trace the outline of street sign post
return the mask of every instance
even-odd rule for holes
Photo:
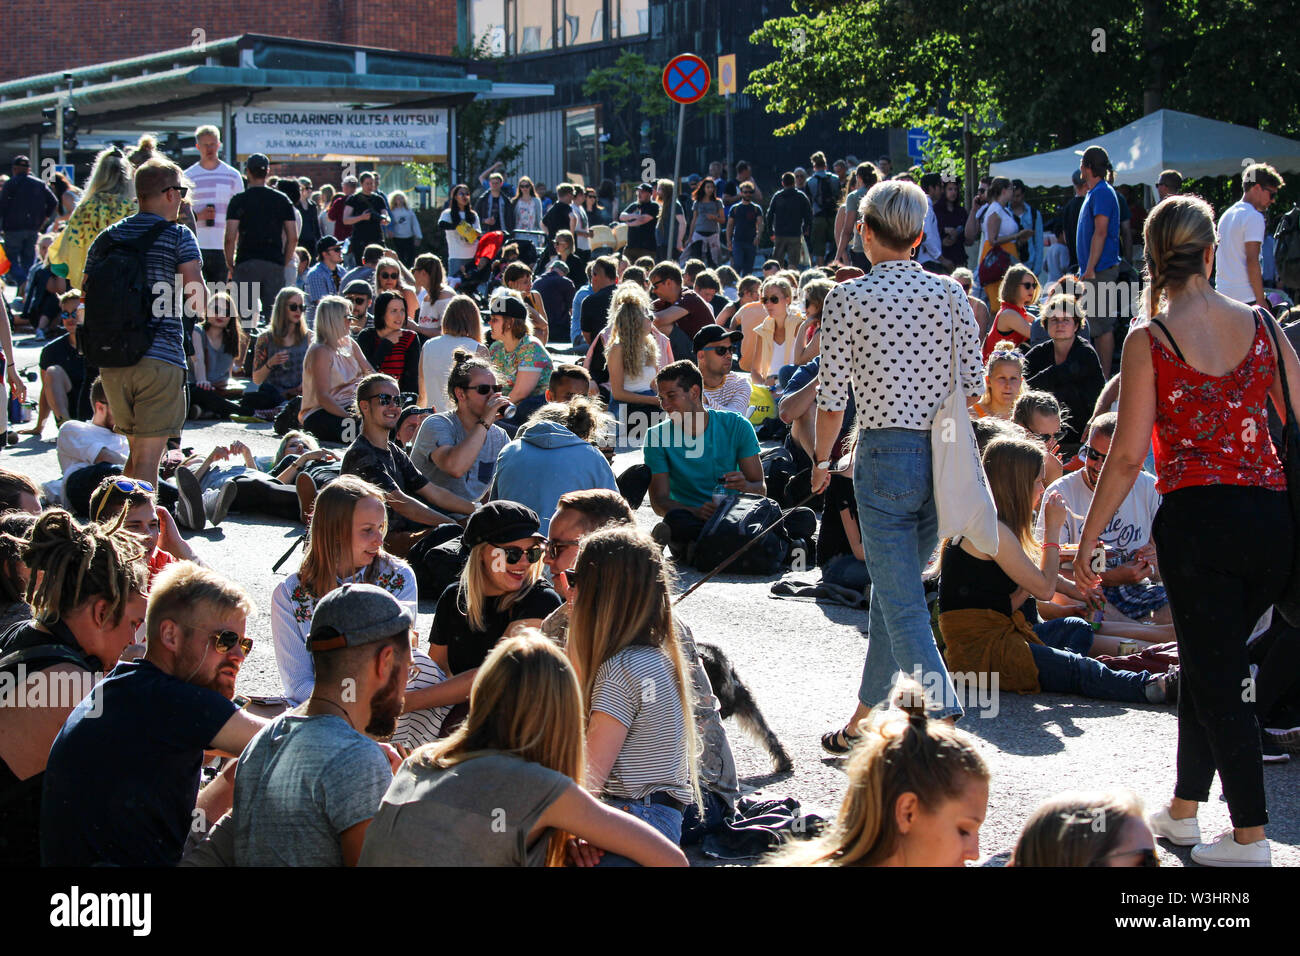
[[[719,93],[724,96],[726,107],[725,119],[726,159],[726,177],[733,175],[733,132],[732,109],[732,94],[738,92],[738,81],[736,73],[736,54],[719,55],[717,71],[719,84]]]
[[[673,182],[675,203],[678,199],[681,177],[680,169],[686,105],[702,99],[710,89],[712,78],[708,65],[699,56],[692,54],[679,54],[671,59],[665,67],[662,76],[663,89],[670,99],[679,104],[679,110],[676,153]],[[675,246],[677,225],[675,211],[670,209],[668,217],[667,254],[670,260],[677,259]]]

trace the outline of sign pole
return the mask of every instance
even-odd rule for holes
[[[679,196],[681,177],[680,166],[681,168],[682,144],[684,133],[684,123],[686,104],[682,102],[679,106],[676,153],[673,182],[674,205],[679,201]],[[675,243],[677,224],[676,208],[669,209],[669,222],[667,252],[667,258],[672,261],[676,261]]]

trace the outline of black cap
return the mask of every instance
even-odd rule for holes
[[[269,170],[270,162],[269,157],[264,154],[258,153],[254,153],[247,157],[245,164],[246,171],[259,177],[265,175]]]
[[[322,237],[317,241],[315,249],[316,255],[318,256],[327,251],[340,245],[339,240],[333,236],[326,235]]]
[[[743,332],[739,330],[729,331],[718,324],[711,324],[703,327],[694,335],[692,342],[693,346],[696,351],[706,348],[724,339],[728,340],[732,343],[738,343],[743,337]]]
[[[643,182],[638,185],[638,190],[641,190],[653,192],[655,187],[648,182]]]
[[[421,407],[417,405],[410,405],[403,408],[394,427],[395,431],[400,430],[406,420],[415,415],[423,414],[426,415],[434,414],[435,410],[430,407]]]
[[[469,517],[462,535],[462,543],[465,548],[471,548],[481,543],[501,544],[528,538],[541,538],[540,521],[536,512],[520,503],[504,500],[490,501]]]
[[[520,319],[527,319],[527,310],[522,300],[513,295],[502,294],[493,297],[490,304],[490,310],[492,314],[504,315],[511,318]]]
[[[363,294],[367,296],[373,296],[373,291],[369,283],[361,279],[354,279],[347,284],[342,291],[344,296],[349,296],[357,294]]]
[[[13,158],[11,165],[26,165],[30,166],[30,160],[28,156],[19,154]]]

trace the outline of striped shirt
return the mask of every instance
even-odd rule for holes
[[[605,661],[596,672],[592,693],[591,710],[608,714],[628,728],[627,735],[605,784],[604,792],[607,796],[640,799],[656,792],[665,792],[685,805],[693,802],[689,779],[684,720],[675,672],[670,658],[659,648],[643,645],[631,645]]]
[[[748,417],[751,403],[752,385],[746,376],[733,371],[728,373],[718,389],[703,388],[702,392],[704,408],[711,409],[732,411],[744,417]]]
[[[239,172],[228,164],[218,161],[218,166],[211,170],[205,169],[199,162],[184,170],[184,174],[193,184],[191,201],[198,223],[196,236],[200,249],[223,250],[227,208],[231,198],[245,189],[244,182]],[[201,214],[209,203],[216,207],[212,226],[207,225],[207,218]]]

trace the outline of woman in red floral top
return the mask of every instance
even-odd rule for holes
[[[1119,423],[1081,535],[1079,555],[1088,555],[1128,492],[1153,440],[1161,503],[1152,531],[1177,633],[1182,667],[1178,706],[1179,743],[1173,800],[1149,820],[1154,833],[1182,845],[1194,845],[1192,859],[1210,866],[1269,866],[1260,730],[1255,716],[1246,643],[1257,621],[1281,593],[1294,561],[1293,527],[1285,493],[1286,480],[1266,423],[1268,400],[1286,417],[1269,315],[1221,295],[1210,285],[1216,239],[1211,208],[1196,196],[1174,196],[1157,205],[1145,224],[1150,326],[1134,328],[1124,345]],[[1218,771],[1234,829],[1204,842],[1196,818],[1198,803],[1208,800],[1214,772]],[[1300,384],[1300,362],[1285,336],[1276,336],[1288,381]],[[1096,587],[1098,577],[1080,560],[1074,569],[1082,587]],[[1300,413],[1299,389],[1290,413]]]

